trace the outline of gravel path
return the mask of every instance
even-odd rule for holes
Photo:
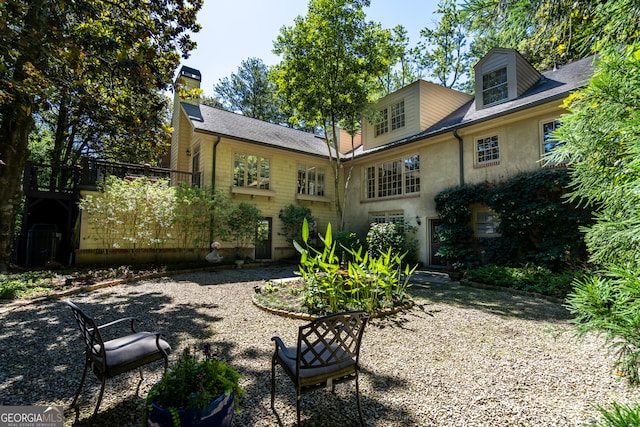
[[[498,290],[483,290],[462,286],[438,274],[419,273],[411,290],[417,305],[410,311],[385,320],[373,319],[365,331],[361,355],[362,373],[359,387],[367,426],[590,426],[599,415],[592,404],[640,402],[640,389],[630,389],[624,380],[611,373],[612,359],[606,356],[598,339],[575,340],[566,311],[558,304],[532,297]],[[282,318],[257,309],[250,300],[255,288],[264,279],[292,276],[293,266],[184,274],[114,286],[72,296],[72,300],[92,313],[100,324],[130,314],[143,319],[147,330],[165,330],[175,351],[200,341],[209,341],[241,372],[248,395],[234,421],[234,426],[278,426],[277,420],[270,409],[270,378],[271,336],[280,335],[286,343],[294,341],[301,320]],[[0,405],[62,405],[68,408],[83,370],[82,344],[69,310],[58,299],[33,303],[0,306]],[[322,389],[302,396],[302,425],[327,427],[358,425],[353,382],[337,386],[335,395]],[[135,396],[136,372],[109,380],[95,426],[139,426],[142,398]],[[287,378],[278,369],[276,405],[283,426],[295,426],[295,394]],[[66,425],[84,425],[93,409],[100,383],[91,375],[80,399],[80,413],[66,410]],[[140,396],[144,396],[162,372],[161,363],[146,370]]]

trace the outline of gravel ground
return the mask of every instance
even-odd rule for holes
[[[437,273],[419,272],[411,289],[417,306],[390,319],[371,319],[363,338],[360,390],[366,425],[372,426],[592,426],[599,415],[593,404],[640,402],[640,393],[611,372],[612,361],[594,337],[576,341],[565,310],[561,305],[534,297],[502,291],[471,288],[452,282]],[[247,394],[241,405],[242,412],[235,417],[234,426],[278,426],[278,421],[270,409],[270,377],[271,337],[278,334],[286,342],[294,342],[298,327],[305,321],[274,316],[253,306],[251,296],[264,279],[292,276],[293,266],[183,274],[108,287],[70,297],[102,323],[131,314],[143,319],[146,330],[165,330],[175,351],[200,341],[210,341],[224,357],[241,371]],[[38,302],[0,305],[0,405],[70,405],[82,371],[82,343],[69,310],[57,299]],[[358,424],[353,382],[336,386],[336,395],[322,389],[302,396],[302,424],[308,426],[349,426]],[[139,426],[142,398],[135,395],[138,376],[136,372],[109,380],[95,426]],[[282,426],[295,426],[295,394],[288,379],[278,368],[276,406]],[[80,411],[66,410],[66,425],[85,425],[94,407],[100,383],[90,374],[80,401]],[[162,363],[147,368],[139,396],[145,396],[151,384],[160,379]]]

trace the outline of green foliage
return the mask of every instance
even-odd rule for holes
[[[227,237],[223,219],[227,216],[231,203],[228,196],[220,192],[213,194],[211,187],[200,188],[187,185],[181,185],[175,188],[176,193],[175,224],[180,233],[176,238],[179,247],[200,249],[208,248],[212,236],[222,241]]]
[[[164,246],[173,237],[172,232],[175,221],[175,210],[176,204],[174,188],[170,187],[167,180],[151,181],[145,177],[130,180],[113,177],[107,177],[100,193],[87,195],[79,201],[80,208],[89,214],[89,223],[92,227],[94,239],[99,240],[105,249],[118,248],[129,249],[133,251],[137,248],[151,248],[158,249]]]
[[[606,45],[627,45],[637,42],[640,23],[640,11],[635,0],[574,1],[568,0],[553,0],[541,2],[526,0],[515,0],[507,2],[500,0],[468,0],[461,6],[463,19],[466,23],[466,37],[473,39],[472,51],[477,60],[493,47],[513,48],[518,50],[526,59],[539,69],[551,69],[555,65],[567,63],[596,52]]]
[[[224,226],[226,233],[233,241],[236,249],[236,255],[240,255],[242,249],[246,248],[251,244],[255,244],[259,241],[265,239],[261,225],[264,218],[262,213],[255,205],[245,202],[240,202],[239,204],[232,207],[224,221]]]
[[[358,250],[362,246],[360,241],[355,232],[344,230],[340,231],[335,231],[333,234],[333,240],[336,244],[338,249],[337,250],[341,259],[347,259],[352,260],[351,253]]]
[[[436,233],[441,245],[439,253],[449,262],[460,261],[469,264],[476,264],[481,261],[505,265],[520,265],[532,263],[558,271],[581,263],[586,255],[581,228],[589,223],[591,212],[568,202],[563,198],[569,185],[569,176],[565,169],[558,168],[518,174],[505,182],[493,185],[487,184],[461,186],[445,190],[436,196],[436,208],[442,221]],[[500,218],[499,237],[475,240],[472,228],[472,207],[475,204],[488,206]]]
[[[467,264],[472,264],[477,261],[477,256],[474,251],[473,230],[471,226],[472,212],[471,205],[480,202],[485,199],[489,186],[485,184],[459,186],[439,192],[435,197],[436,210],[440,217],[440,224],[436,231],[436,238],[440,245],[438,254],[444,257],[447,263],[460,262]]]
[[[618,371],[628,379],[634,385],[640,384],[640,280],[639,271],[633,269],[628,265],[623,267],[612,268],[604,275],[595,275],[576,281],[574,290],[567,300],[570,310],[575,316],[574,322],[581,336],[591,332],[604,334],[606,344],[617,357],[616,366]]]
[[[312,215],[311,210],[307,207],[294,204],[289,204],[280,212],[282,212],[279,216],[282,223],[282,233],[288,243],[292,244],[294,240],[301,241],[301,236],[303,221],[306,219],[308,223],[313,223],[315,220]]]
[[[280,113],[280,101],[276,95],[277,88],[274,83],[269,80],[269,69],[260,58],[249,58],[241,62],[237,72],[220,80],[214,87],[215,93],[222,102],[224,109],[234,112],[239,112],[246,116],[273,123],[279,124],[287,120]]]
[[[236,410],[239,409],[239,398],[245,394],[244,390],[239,384],[240,374],[224,360],[217,359],[212,351],[211,345],[206,343],[200,349],[196,348],[192,350],[187,347],[179,358],[176,363],[167,369],[160,381],[152,386],[147,396],[143,421],[144,425],[152,402],[170,411],[174,417],[174,425],[180,425],[175,423],[177,410],[182,409],[192,410],[203,409],[210,403],[223,394],[235,393]],[[200,350],[203,355],[199,356]]]
[[[199,251],[208,248],[211,237],[215,236],[221,240],[226,237],[226,223],[222,220],[229,217],[228,212],[230,204],[228,197],[221,194],[213,194],[210,188],[198,188],[187,186],[170,187],[167,180],[152,181],[145,177],[130,180],[113,177],[108,177],[98,194],[87,194],[79,202],[80,208],[86,212],[91,229],[87,238],[94,239],[107,254],[112,249],[129,249],[134,255],[136,249],[150,248],[158,250],[166,246],[170,242],[177,247]]]
[[[540,266],[528,265],[518,268],[493,265],[477,267],[466,271],[465,278],[470,281],[474,282],[537,293],[560,298],[564,298],[571,290],[573,281],[576,277],[580,277],[585,273],[581,270],[568,270],[558,273]]]
[[[294,240],[294,245],[301,255],[300,264],[300,273],[304,281],[302,294],[303,302],[311,313],[323,314],[355,309],[363,309],[369,313],[403,304],[409,299],[406,289],[409,285],[408,281],[415,268],[410,269],[407,264],[402,277],[400,268],[404,255],[392,254],[390,249],[378,256],[371,256],[360,247],[356,250],[349,250],[351,260],[343,266],[337,252],[337,243],[333,240],[329,223],[324,239],[321,238],[323,245],[322,252],[308,245],[308,223],[304,220],[302,234],[305,247]]]
[[[391,251],[392,254],[397,255],[403,254],[403,258],[406,254],[407,261],[415,261],[415,251],[417,247],[417,240],[415,237],[415,232],[416,228],[403,221],[398,223],[376,223],[371,225],[366,237],[367,244],[369,253],[373,256]]]
[[[386,73],[394,55],[390,31],[382,29],[379,23],[367,22],[363,8],[369,5],[369,0],[310,0],[306,17],[298,16],[292,26],[282,27],[274,45],[274,53],[283,59],[272,69],[271,77],[278,87],[279,96],[284,100],[284,108],[292,113],[289,121],[295,125],[302,123],[312,126],[322,126],[326,137],[330,162],[333,168],[335,194],[339,194],[339,165],[337,159],[339,148],[337,127],[340,122],[351,123],[359,119],[371,101],[379,77]],[[340,201],[336,197],[336,211],[338,219],[343,215]]]
[[[422,39],[413,51],[420,69],[428,71],[430,77],[434,78],[438,84],[451,88],[461,88],[463,77],[469,70],[471,63],[465,47],[467,36],[465,30],[465,22],[461,10],[457,8],[455,0],[440,0],[435,13],[441,14],[437,27],[433,28],[426,27],[421,30],[420,35]]]
[[[617,355],[616,367],[634,384],[640,383],[640,241],[640,211],[638,207],[638,191],[640,180],[640,94],[637,89],[640,85],[640,44],[625,48],[614,48],[603,53],[597,65],[597,69],[588,86],[572,95],[566,102],[570,114],[563,116],[562,125],[556,136],[566,143],[553,154],[552,161],[564,160],[570,163],[572,191],[570,198],[592,207],[596,212],[596,223],[586,229],[586,241],[591,261],[602,268],[603,273],[576,282],[575,290],[568,300],[570,309],[575,315],[579,333],[595,332],[604,334],[606,346]]]
[[[614,401],[609,408],[600,406],[596,406],[602,417],[602,419],[597,422],[596,426],[601,427],[623,427],[640,426],[640,405],[630,405],[620,404]]]

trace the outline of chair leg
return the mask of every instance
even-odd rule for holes
[[[106,378],[102,376],[101,381],[101,387],[100,391],[96,405],[94,412],[90,419],[89,424],[90,425],[92,425],[95,418],[98,412],[103,396],[106,383]]]
[[[275,363],[276,362],[272,361],[271,378],[271,407],[274,412],[275,412],[275,403],[274,405],[275,399]]]
[[[136,391],[136,396],[139,396],[139,390],[142,383],[144,379],[142,367],[141,365],[139,368],[139,373],[140,379],[137,386]]]
[[[301,395],[300,388],[298,387],[296,387],[296,408],[297,422],[297,426],[299,427],[300,425],[300,411]]]
[[[360,425],[363,427],[365,426],[363,419],[363,417],[360,400],[359,393],[359,384],[358,375],[356,371],[356,376],[355,380],[356,384],[356,397],[359,415],[360,421]]]
[[[76,407],[77,401],[79,397],[80,393],[85,381],[89,364],[90,363],[88,359],[85,359],[85,364],[84,369],[79,386],[74,397],[71,407]]]

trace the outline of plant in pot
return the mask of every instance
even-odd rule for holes
[[[217,359],[211,350],[211,344],[204,344],[200,350],[186,348],[175,364],[166,371],[160,381],[152,386],[147,397],[142,422],[143,426],[231,426],[234,412],[239,410],[239,398],[245,394],[239,383],[240,374],[224,360]]]
[[[226,233],[234,243],[235,249],[236,264],[240,267],[246,256],[247,249],[250,245],[254,245],[265,238],[264,225],[264,218],[261,211],[254,205],[246,202],[242,202],[231,209],[225,221],[225,225]]]

